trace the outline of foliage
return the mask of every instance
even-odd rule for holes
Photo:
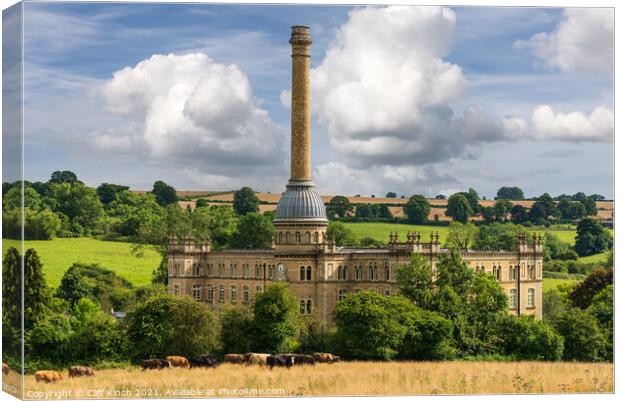
[[[466,223],[469,218],[474,213],[467,197],[461,193],[457,193],[449,197],[447,206],[446,215],[452,218],[453,221],[457,221],[462,223]]]
[[[77,178],[76,174],[70,171],[54,171],[51,175],[49,182],[52,183],[69,183],[67,184],[81,183]]]
[[[178,297],[165,294],[154,296],[137,306],[127,314],[127,336],[131,358],[136,361],[151,358],[160,358],[169,355],[193,355],[213,351],[217,346],[215,332],[215,318],[206,305],[187,297]]]
[[[370,203],[366,204],[358,204],[355,209],[355,217],[359,219],[373,220],[380,219],[388,219],[392,217],[389,207],[385,204]]]
[[[128,191],[130,187],[115,184],[103,183],[96,188],[96,192],[101,202],[104,206],[108,205],[116,199],[118,194],[124,191]]]
[[[568,254],[569,249],[569,245],[562,241],[555,235],[549,231],[546,231],[544,235],[544,244],[543,248],[544,260],[548,261],[552,259],[564,259]]]
[[[522,189],[518,187],[507,187],[503,186],[497,191],[497,195],[495,199],[502,199],[517,200],[524,199],[525,197]]]
[[[154,195],[150,194],[139,195],[127,190],[115,194],[115,199],[108,204],[108,215],[119,221],[113,226],[114,231],[126,236],[138,236],[142,228],[150,224],[163,218],[164,214],[164,210],[158,203]]]
[[[242,187],[242,188],[234,192],[233,199],[233,208],[236,213],[241,216],[245,215],[249,213],[259,213],[259,200],[255,193],[251,188],[247,187]]]
[[[57,214],[47,209],[36,211],[38,210],[24,208],[24,219],[23,235],[25,240],[48,240],[58,233],[61,227],[61,221]],[[3,235],[5,238],[22,239],[22,216],[21,209],[16,208],[3,212]]]
[[[474,243],[475,249],[486,250],[500,250],[511,251],[516,249],[517,243],[517,233],[526,233],[526,230],[521,226],[515,225],[511,223],[493,223],[488,225],[484,225],[480,227],[479,231]]]
[[[398,195],[394,192],[391,191],[386,194],[386,198],[396,198],[397,196]]]
[[[50,296],[42,269],[42,264],[36,250],[32,249],[27,249],[24,255],[24,259],[23,278],[24,282],[23,293],[23,309],[24,329],[29,331],[35,324],[44,313],[46,305],[49,303]]]
[[[530,220],[529,219],[529,218],[527,210],[524,206],[520,205],[515,205],[510,209],[511,221],[515,224],[522,224]]]
[[[450,224],[445,246],[452,249],[468,249],[473,245],[476,237],[477,237],[479,229],[471,223],[465,223],[465,224],[455,221]]]
[[[537,198],[530,210],[529,215],[529,219],[533,222],[540,223],[544,223],[552,219],[560,217],[560,212],[552,197],[548,193],[544,193],[544,194]]]
[[[213,206],[208,208],[197,208],[191,215],[194,239],[195,237],[208,239],[213,250],[221,249],[230,245],[233,236],[237,229],[238,219],[234,212],[230,207],[218,206]]]
[[[163,207],[174,204],[178,202],[178,197],[175,189],[171,186],[160,180],[154,182],[153,188],[151,192],[155,197],[158,204]]]
[[[338,195],[334,196],[326,206],[326,212],[329,218],[340,217],[340,218],[344,217],[348,214],[353,211],[354,207],[345,196]]]
[[[582,309],[588,308],[592,302],[593,298],[602,290],[610,284],[613,284],[613,269],[609,268],[604,269],[596,269],[581,283],[573,289],[568,296],[569,299],[572,305]]]
[[[415,253],[410,256],[409,264],[399,267],[396,273],[396,279],[397,285],[401,294],[406,297],[419,307],[426,309],[431,309],[433,302],[433,280],[431,268],[427,258],[425,256]]]
[[[237,229],[234,233],[231,240],[231,245],[233,248],[248,249],[270,249],[272,245],[275,229],[270,219],[258,213],[249,213],[242,216],[239,220]]]
[[[506,355],[515,355],[518,359],[533,360],[543,360],[556,361],[561,359],[564,347],[564,342],[562,337],[555,333],[551,326],[537,319],[533,316],[520,315],[522,316],[504,315],[498,321],[494,328],[496,330],[497,336],[501,338],[501,344],[502,352]]]
[[[601,329],[596,318],[587,312],[577,308],[569,308],[563,315],[559,316],[556,322],[555,327],[558,333],[564,337],[564,360],[592,361],[600,361],[607,357],[607,350],[609,346],[607,342],[607,338]]]
[[[428,201],[423,195],[414,195],[409,198],[407,203],[403,206],[403,210],[406,216],[409,223],[416,224],[422,224],[426,222],[430,213],[431,209],[430,203]]]
[[[70,231],[81,234],[87,234],[92,232],[97,229],[99,220],[103,215],[103,207],[94,189],[90,188],[78,181],[71,184],[66,182],[50,184],[52,210],[67,216]]]
[[[493,214],[496,221],[506,222],[507,216],[513,206],[511,202],[507,200],[500,199],[495,202],[493,209]]]
[[[586,208],[582,202],[572,201],[566,199],[562,199],[558,204],[558,208],[560,212],[563,219],[572,220],[577,220],[581,219],[586,216]]]
[[[253,312],[254,317],[252,321],[253,343],[256,352],[268,352],[273,353],[294,351],[298,345],[296,339],[299,328],[299,311],[297,299],[291,293],[288,285],[281,283],[277,283],[267,286],[264,292],[257,294],[254,305]]]
[[[588,217],[581,220],[577,226],[577,233],[575,245],[575,251],[581,256],[587,256],[603,252],[609,249],[613,243],[613,239],[607,230],[597,220]]]
[[[329,223],[326,232],[326,237],[329,241],[333,241],[339,246],[355,246],[357,243],[357,238],[351,229],[347,226],[340,222],[334,221]]]
[[[544,291],[542,304],[543,308],[543,321],[553,326],[555,326],[557,319],[567,311],[568,306],[567,293],[559,291],[556,287],[553,289]]]
[[[22,287],[21,264],[21,256],[18,250],[14,247],[9,247],[3,256],[2,265],[2,333],[3,355],[11,355],[15,356],[21,353],[20,337],[22,320]]]
[[[248,313],[244,310],[239,308],[227,308],[221,315],[221,328],[220,335],[222,346],[222,351],[224,354],[231,353],[246,353],[252,351],[252,320]]]
[[[14,186],[4,195],[2,201],[3,211],[22,208],[22,194],[20,186]],[[42,209],[43,203],[41,196],[31,187],[24,187],[23,198],[23,207],[37,211]]]

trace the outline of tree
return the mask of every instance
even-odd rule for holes
[[[102,204],[106,206],[116,199],[118,193],[124,191],[129,190],[129,187],[115,184],[103,183],[98,187],[96,188],[96,192]]]
[[[77,178],[76,174],[70,171],[54,171],[51,175],[51,177],[49,181],[51,183],[65,183],[69,184],[80,183],[80,182]]]
[[[581,220],[577,226],[577,232],[575,246],[575,251],[581,256],[587,256],[603,252],[609,249],[613,243],[613,239],[607,230],[595,219],[589,217]]]
[[[3,211],[22,208],[22,196],[21,187],[15,186],[10,189],[2,198]],[[36,211],[41,210],[43,206],[43,202],[40,195],[31,187],[25,187],[23,194],[23,207]]]
[[[35,249],[29,248],[24,255],[24,294],[23,292],[24,299],[23,303],[24,307],[24,329],[27,330],[31,329],[42,315],[49,302],[50,295],[42,269],[42,264],[38,255]]]
[[[454,249],[468,249],[473,245],[479,230],[474,224],[470,223],[465,224],[455,221],[450,224],[448,231],[446,242],[446,247]]]
[[[79,181],[72,184],[66,183],[56,183],[50,184],[51,195],[54,205],[53,210],[66,216],[69,220],[70,226],[70,231],[78,233],[88,233],[97,228],[98,221],[104,214],[103,207],[95,190],[86,186]]]
[[[295,338],[299,328],[299,319],[298,315],[299,311],[298,302],[294,295],[290,291],[288,285],[281,283],[276,283],[268,286],[263,293],[257,294],[253,309],[254,315],[252,322],[253,344],[256,352],[268,352],[273,353],[293,351],[298,346]]]
[[[372,214],[372,209],[370,204],[358,204],[355,208],[355,217],[358,218],[369,218],[373,217]]]
[[[348,213],[352,212],[354,208],[346,196],[337,195],[332,198],[328,204],[326,208],[327,213],[330,218],[339,217],[346,217]]]
[[[109,203],[107,208],[108,216],[112,217],[115,221],[112,225],[112,229],[122,235],[129,236],[138,236],[142,227],[147,226],[156,220],[164,219],[165,210],[158,204],[154,195],[150,194],[139,195],[128,190],[119,192],[115,195],[115,199]]]
[[[21,256],[16,248],[10,246],[3,256],[2,265],[2,303],[3,321],[6,316],[9,326],[17,330],[21,329],[22,309],[22,286],[21,263]]]
[[[561,359],[564,347],[564,343],[563,338],[556,333],[550,326],[542,321],[538,320],[533,316],[519,315],[521,316],[503,315],[498,321],[495,326],[496,334],[501,340],[501,346],[503,354],[508,355],[513,355],[520,359],[531,360],[541,360],[556,361]]]
[[[554,327],[558,318],[564,314],[569,306],[568,303],[566,293],[561,293],[556,287],[547,291],[543,291],[543,321]]]
[[[592,302],[587,311],[596,318],[603,333],[606,337],[607,341],[606,353],[604,359],[609,360],[613,360],[613,317],[614,313],[613,288],[613,284],[606,287],[593,298]]]
[[[458,193],[453,195],[448,199],[448,203],[446,213],[447,216],[451,217],[453,221],[457,221],[462,223],[466,223],[469,217],[473,215],[473,211],[468,200],[466,196],[461,193]]]
[[[213,351],[218,346],[215,342],[217,329],[213,314],[209,311],[208,306],[187,297],[175,297],[171,295],[164,294],[154,296],[134,308],[127,314],[127,338],[132,359],[136,361],[152,358],[160,358],[169,355],[194,355]]]
[[[569,250],[570,246],[566,243],[562,242],[557,236],[553,234],[549,231],[545,231],[544,238],[544,243],[543,252],[545,261],[548,261],[552,259],[560,259],[565,256]]]
[[[563,219],[572,220],[578,220],[583,218],[586,214],[586,209],[583,203],[579,202],[562,199],[558,204],[558,208]]]
[[[203,198],[201,198],[196,200],[195,207],[197,209],[201,208],[205,208],[209,207],[209,204],[207,200]]]
[[[586,198],[580,200],[579,203],[584,206],[585,216],[596,216],[598,212],[598,211],[595,200],[590,197],[586,197]]]
[[[38,211],[30,209],[24,209],[24,213],[25,223],[23,227],[23,235],[25,240],[48,240],[57,234],[61,227],[61,221],[57,214],[51,211],[46,209]],[[22,213],[20,209],[13,209],[3,213],[3,236],[9,238],[22,240]]]
[[[607,339],[597,322],[596,318],[587,312],[576,308],[569,308],[566,313],[559,317],[556,323],[556,329],[558,333],[564,337],[564,359],[569,361],[573,360],[582,361],[601,361],[606,357],[608,348]]]
[[[436,195],[435,198],[436,199],[445,200],[446,198],[446,196],[442,194],[438,194],[440,195]]]
[[[333,241],[339,246],[355,246],[357,243],[357,239],[355,235],[351,229],[340,222],[330,222],[327,228],[326,233],[326,237],[329,241]]]
[[[236,232],[239,221],[233,209],[226,206],[213,206],[209,208],[198,208],[192,213],[191,220],[194,233],[193,237],[208,239],[213,250],[217,250],[230,246],[234,233]],[[263,215],[263,220],[269,220],[268,216]]]
[[[500,199],[495,202],[493,208],[494,216],[497,221],[505,222],[507,218],[507,215],[513,206],[511,202],[507,200]]]
[[[165,207],[169,205],[174,204],[178,202],[178,197],[175,188],[171,186],[160,180],[154,182],[153,188],[151,192],[154,195],[157,202],[160,206]]]
[[[601,291],[609,285],[613,283],[613,269],[609,268],[604,269],[597,269],[593,271],[567,295],[571,303],[571,304],[579,308],[584,309],[588,308],[591,304],[594,297]]]
[[[527,210],[524,206],[520,205],[515,205],[510,209],[511,221],[515,224],[522,224],[528,221],[529,221]]]
[[[234,192],[233,199],[233,209],[238,215],[243,216],[249,213],[259,213],[259,200],[255,193],[251,188],[247,187],[242,187],[242,188]]]
[[[398,357],[404,359],[425,360],[439,360],[452,359],[456,354],[452,339],[453,335],[453,325],[451,321],[438,313],[426,310],[419,309],[405,316],[406,319],[413,317],[413,319],[407,323],[408,328],[407,333],[398,349]]]
[[[399,267],[396,273],[396,282],[400,293],[418,306],[425,309],[431,309],[433,302],[433,291],[434,287],[432,273],[428,259],[420,254],[412,253],[408,264],[403,266]]]
[[[548,193],[544,193],[544,194],[537,198],[530,211],[530,220],[540,222],[548,221],[549,219],[556,218],[560,216],[560,212],[552,197]]]
[[[275,230],[273,224],[270,219],[257,213],[250,213],[242,216],[239,220],[237,230],[233,235],[231,241],[231,246],[235,248],[246,249],[270,249],[272,246]]]
[[[221,327],[220,336],[222,343],[222,353],[246,353],[252,351],[252,320],[246,311],[239,308],[228,308],[221,314]]]
[[[386,194],[386,198],[397,198],[397,194],[394,192],[391,191]]]
[[[481,226],[480,228],[474,244],[475,249],[486,250],[499,250],[512,251],[516,249],[517,241],[517,234],[522,233],[527,234],[525,230],[520,226],[515,225],[511,223],[499,224],[501,223],[492,223],[492,224]]]
[[[427,222],[431,209],[430,203],[428,201],[423,195],[412,195],[409,199],[403,208],[404,212],[407,217],[407,221],[412,224],[423,224]]]
[[[471,289],[475,274],[466,262],[463,261],[458,253],[454,251],[450,251],[449,253],[441,255],[437,263],[437,277],[435,284],[438,288],[445,287],[451,287],[459,297],[465,297]]]
[[[525,198],[523,190],[518,187],[501,187],[498,191],[495,199],[521,200]]]

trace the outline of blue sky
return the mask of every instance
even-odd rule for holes
[[[288,175],[289,112],[286,99],[290,84],[290,25],[301,24],[312,26],[313,175],[321,193],[383,194],[391,189],[402,195],[449,193],[473,187],[482,195],[493,196],[501,185],[519,185],[529,195],[587,192],[613,196],[613,104],[611,44],[614,35],[606,23],[613,12],[532,8],[453,8],[397,9],[334,6],[192,5],[183,4],[25,3],[25,178],[44,181],[53,170],[73,169],[85,183],[115,182],[146,190],[159,178],[181,189],[219,190],[248,185],[260,191],[282,191]]]

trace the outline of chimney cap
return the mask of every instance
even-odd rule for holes
[[[310,27],[301,25],[295,25],[291,27],[291,37],[289,43],[293,44],[308,45],[312,44],[312,39],[310,33]]]

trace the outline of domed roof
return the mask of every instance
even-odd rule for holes
[[[324,203],[311,181],[299,182],[291,182],[286,185],[287,189],[282,195],[279,201],[276,209],[275,222],[284,222],[288,221],[305,222],[327,222],[326,212]]]

